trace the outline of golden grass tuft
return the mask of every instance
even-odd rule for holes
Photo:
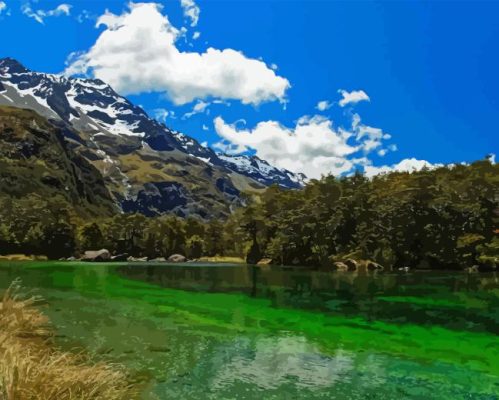
[[[60,351],[54,347],[49,321],[37,308],[40,299],[35,297],[23,298],[19,295],[19,281],[15,281],[5,293],[0,304],[0,400],[131,400],[139,396],[131,386],[123,369],[119,365],[100,363],[92,364],[84,356]]]

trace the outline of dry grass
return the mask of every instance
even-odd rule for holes
[[[105,363],[91,364],[84,356],[60,351],[54,348],[49,321],[36,307],[40,299],[33,297],[22,299],[19,294],[19,282],[15,281],[5,293],[0,304],[0,400],[127,400],[137,398],[137,394],[128,383],[127,376],[120,366]]]
[[[47,256],[35,255],[13,254],[12,254],[8,254],[10,255],[0,255],[0,261],[47,261]]]

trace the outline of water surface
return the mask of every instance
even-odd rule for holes
[[[44,310],[52,319],[57,329],[59,345],[69,348],[85,348],[93,357],[122,363],[148,383],[143,398],[171,399],[496,399],[499,392],[499,281],[495,274],[468,274],[453,272],[427,272],[359,275],[355,273],[334,273],[275,267],[258,268],[238,265],[91,264],[85,263],[0,263],[0,288],[5,287],[16,277],[20,277],[27,288],[35,288],[49,303]]]

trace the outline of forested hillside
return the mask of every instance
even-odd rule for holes
[[[499,243],[497,235],[499,188],[499,166],[486,160],[467,165],[458,165],[411,173],[392,173],[375,177],[371,181],[359,174],[351,177],[336,179],[331,176],[309,183],[305,189],[300,191],[284,192],[275,187],[267,190],[265,194],[234,216],[237,225],[244,227],[246,232],[257,237],[253,249],[257,257],[265,256],[280,264],[329,265],[332,261],[350,258],[373,260],[388,269],[396,267],[427,268],[447,268],[458,269],[478,263],[494,267],[497,262]]]
[[[335,262],[349,259],[374,261],[388,270],[395,268],[461,269],[477,265],[484,269],[496,269],[499,253],[498,226],[499,166],[483,159],[470,165],[458,165],[410,173],[392,173],[368,179],[361,174],[339,178],[329,176],[309,182],[303,190],[284,190],[274,185],[259,195],[247,195],[247,206],[238,209],[226,220],[214,219],[207,222],[194,217],[184,219],[171,215],[149,218],[139,214],[83,215],[69,197],[48,192],[19,197],[0,196],[0,253],[17,252],[47,255],[52,258],[76,256],[89,249],[107,248],[113,253],[152,258],[169,256],[174,253],[181,253],[192,259],[204,256],[239,256],[255,263],[264,258],[275,264],[300,265],[316,268],[332,268]]]

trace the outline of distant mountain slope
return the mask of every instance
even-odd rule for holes
[[[116,93],[110,86],[99,80],[72,78],[30,71],[14,59],[0,59],[0,104],[30,109],[47,118],[59,127],[74,150],[92,163],[102,174],[115,203],[125,211],[138,211],[150,216],[170,211],[181,216],[193,214],[206,218],[228,215],[232,207],[241,204],[241,191],[261,190],[272,183],[276,183],[286,188],[296,188],[302,186],[303,178],[288,171],[281,171],[260,160],[249,161],[251,169],[241,165],[242,158],[226,156],[220,157],[210,149],[202,146],[194,139],[172,130],[148,116],[143,110]]]
[[[28,195],[35,194],[47,199],[52,199],[58,197],[69,204],[83,215],[112,215],[117,209],[100,173],[92,164],[69,148],[60,130],[51,125],[42,117],[32,111],[9,107],[0,106],[0,196],[8,195],[12,198],[23,198]]]
[[[247,176],[264,185],[268,186],[273,184],[277,184],[283,187],[290,188],[298,188],[303,187],[306,177],[302,174],[295,174],[284,169],[277,168],[271,165],[266,161],[261,159],[256,156],[247,156],[245,155],[237,156],[222,154],[217,155],[222,161],[224,166],[243,175]]]

